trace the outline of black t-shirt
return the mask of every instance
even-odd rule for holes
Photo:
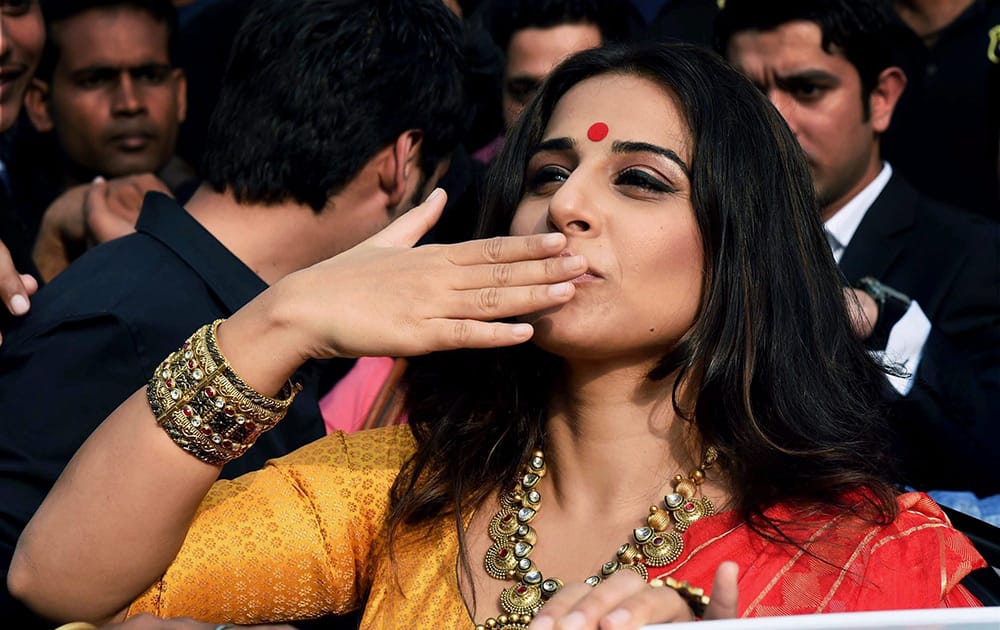
[[[997,177],[998,141],[1000,134],[1000,1],[977,0],[939,34],[930,48],[898,18],[891,35],[895,62],[906,72],[908,84],[895,110],[890,127],[881,140],[883,157],[925,195],[995,219],[1000,218],[1000,194]]]

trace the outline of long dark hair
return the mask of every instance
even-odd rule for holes
[[[479,236],[506,234],[523,192],[527,155],[540,141],[557,102],[574,84],[604,74],[638,75],[656,82],[674,95],[685,116],[694,144],[691,167],[692,203],[703,242],[705,269],[699,313],[691,329],[648,376],[657,381],[674,374],[673,407],[693,424],[705,443],[715,445],[730,486],[732,504],[755,530],[777,540],[797,541],[763,512],[777,502],[858,514],[872,522],[886,522],[895,516],[894,490],[885,480],[889,464],[884,445],[885,430],[878,403],[885,381],[882,370],[852,333],[840,277],[821,228],[810,177],[796,141],[778,113],[750,83],[708,50],[678,44],[585,51],[569,59],[554,71],[509,136],[491,171]],[[413,360],[408,378],[408,410],[418,449],[393,486],[389,541],[402,525],[429,523],[447,514],[454,517],[461,537],[463,518],[493,492],[508,487],[531,453],[544,443],[549,398],[560,377],[561,360],[529,344],[504,350],[449,352]]]

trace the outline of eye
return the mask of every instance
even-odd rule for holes
[[[505,89],[509,98],[514,102],[521,105],[526,105],[531,99],[540,86],[540,82],[530,79],[513,79],[505,82]]]
[[[826,90],[825,86],[810,82],[796,82],[788,85],[788,93],[798,100],[803,101],[817,100],[824,94]]]
[[[117,72],[112,69],[99,69],[79,74],[75,80],[75,84],[84,89],[96,89],[101,88],[110,84],[117,79]]]
[[[620,173],[615,180],[615,185],[638,189],[647,192],[665,193],[676,192],[675,188],[667,182],[658,177],[640,169],[634,168],[630,168]]]
[[[2,0],[0,3],[0,13],[11,16],[19,16],[24,15],[30,10],[33,0]]]
[[[527,180],[526,190],[529,192],[542,194],[549,190],[557,187],[568,178],[569,172],[564,168],[553,165],[547,165],[530,174]]]
[[[159,64],[152,64],[150,65],[142,66],[134,69],[131,74],[134,80],[150,84],[161,84],[165,82],[171,71],[170,66]]]

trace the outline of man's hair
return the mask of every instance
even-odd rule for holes
[[[158,22],[165,23],[168,29],[168,58],[173,65],[178,41],[178,14],[170,0],[42,0],[41,6],[46,27],[46,42],[35,76],[46,81],[51,81],[55,68],[58,63],[61,52],[59,39],[53,36],[54,28],[60,23],[90,10],[101,9],[131,8],[146,12]]]
[[[512,37],[519,31],[531,28],[545,29],[568,24],[593,24],[600,31],[603,43],[623,41],[630,33],[630,11],[627,0],[487,0],[481,8],[480,17],[485,28],[501,51],[505,52]]]
[[[254,5],[236,37],[219,98],[209,124],[201,174],[219,193],[228,189],[241,203],[278,203],[294,200],[319,212],[375,154],[409,129],[422,131],[421,165],[425,178],[459,142],[465,121],[460,21],[438,0],[261,0]]]
[[[793,21],[812,22],[820,28],[822,35],[822,47],[827,53],[840,52],[856,69],[860,77],[863,101],[867,105],[867,98],[878,83],[878,76],[886,68],[892,66],[890,45],[887,37],[891,18],[890,8],[885,0],[771,0],[764,2],[753,0],[728,0],[715,22],[715,47],[724,57],[731,38],[741,32],[750,30],[769,31]]]

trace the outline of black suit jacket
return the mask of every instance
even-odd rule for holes
[[[889,392],[896,446],[906,481],[920,489],[970,489],[981,495],[1000,494],[1000,475],[996,466],[1000,459],[1000,223],[982,220],[923,196],[895,174],[863,218],[839,264],[850,285],[867,274],[915,299],[933,326],[916,373],[913,389],[905,397]]]

